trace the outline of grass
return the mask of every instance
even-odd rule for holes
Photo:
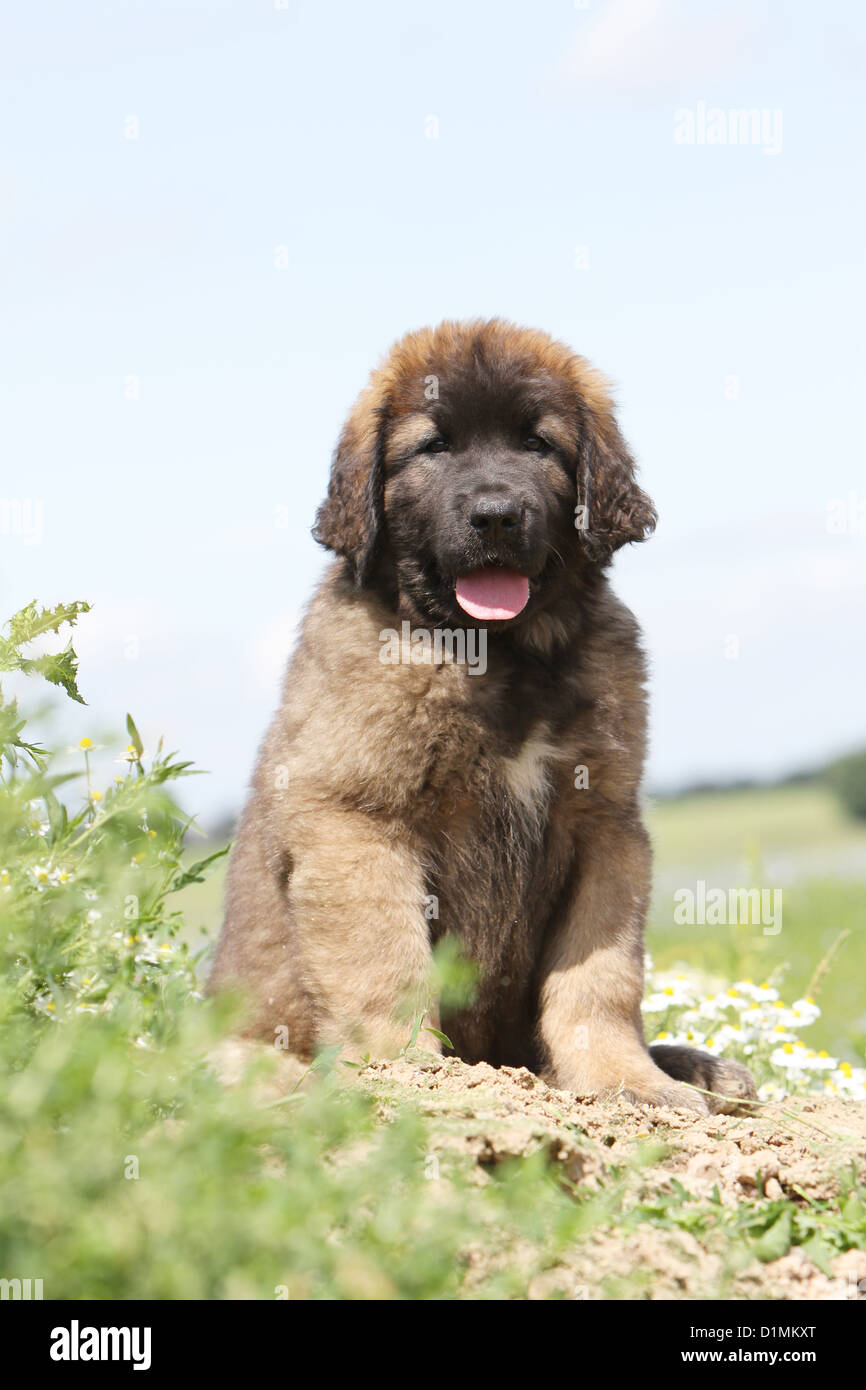
[[[700,795],[654,804],[649,819],[655,850],[656,889],[648,922],[648,944],[656,966],[686,965],[726,978],[780,979],[784,998],[792,1000],[811,992],[819,999],[823,1017],[810,1029],[809,1043],[862,1066],[866,1045],[866,823],[846,819],[830,791],[818,784],[794,784],[782,787]],[[679,926],[673,920],[673,892],[700,879],[713,886],[781,887],[783,898],[782,929],[777,935],[765,934],[760,926]],[[846,932],[825,973],[815,982],[816,969]],[[849,875],[830,871],[842,861],[853,871]]]
[[[0,1278],[42,1278],[47,1298],[438,1299],[524,1297],[532,1279],[569,1263],[599,1231],[676,1228],[728,1250],[726,1281],[741,1259],[765,1259],[821,1236],[820,1258],[866,1245],[863,1197],[851,1182],[826,1208],[753,1196],[728,1212],[683,1190],[641,1186],[654,1161],[649,1151],[634,1165],[607,1164],[592,1187],[570,1186],[544,1146],[480,1178],[474,1161],[446,1162],[442,1181],[430,1181],[429,1158],[437,1143],[436,1118],[423,1105],[339,1082],[336,1071],[277,1106],[262,1101],[262,1084],[281,1059],[263,1054],[236,1087],[221,1084],[209,1059],[232,1022],[227,1008],[201,999],[195,953],[217,926],[225,862],[220,847],[185,848],[188,826],[172,795],[173,784],[194,769],[160,748],[147,759],[132,719],[127,720],[123,771],[104,789],[93,785],[86,732],[77,779],[60,778],[47,752],[28,741],[26,721],[14,700],[0,698]],[[811,789],[791,789],[789,806],[766,794],[659,806],[652,813],[661,869],[699,875],[705,867],[703,844],[734,857],[754,840],[784,850],[786,816],[802,847],[821,841],[833,852],[832,809]],[[792,888],[780,937],[747,936],[740,942],[673,931],[657,901],[652,926],[652,949],[721,970],[753,960],[757,974],[790,960],[792,983],[816,968],[824,942],[841,924],[862,933],[858,884],[837,880]],[[80,604],[44,613],[32,606],[15,618],[0,646],[0,669],[43,677],[77,698],[74,651],[28,659],[29,642],[74,623]],[[824,1002],[834,1000],[832,1031],[855,1050],[863,979],[861,936],[822,981]],[[617,1296],[640,1296],[632,1277],[609,1287]],[[840,822],[839,837],[857,848],[860,832]]]
[[[824,854],[829,863],[846,851],[862,861],[862,876],[866,879],[866,820],[856,821],[846,816],[831,789],[821,784],[808,782],[753,789],[704,793],[654,802],[650,816],[657,863],[664,872],[684,865],[730,863],[747,866],[759,855],[767,859],[775,855]]]

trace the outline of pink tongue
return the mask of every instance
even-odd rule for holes
[[[455,591],[458,603],[472,617],[484,620],[500,620],[513,618],[522,611],[529,599],[529,582],[527,577],[512,570],[497,568],[490,568],[476,571],[458,578]]]

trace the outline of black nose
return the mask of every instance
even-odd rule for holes
[[[512,499],[489,495],[476,498],[470,505],[469,520],[471,525],[480,535],[489,540],[499,539],[510,530],[519,525],[522,519],[522,508]]]

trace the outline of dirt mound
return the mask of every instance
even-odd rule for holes
[[[395,1105],[410,1103],[429,1119],[429,1152],[433,1159],[470,1165],[478,1182],[489,1181],[491,1166],[544,1149],[561,1169],[563,1181],[583,1193],[616,1191],[618,1210],[637,1213],[625,1236],[615,1211],[595,1226],[579,1249],[528,1287],[528,1296],[697,1298],[842,1299],[866,1296],[866,1253],[852,1249],[841,1255],[820,1240],[822,1202],[837,1206],[847,1180],[866,1178],[866,1104],[834,1098],[803,1098],[760,1106],[747,1116],[697,1116],[681,1111],[630,1104],[620,1098],[591,1102],[551,1088],[525,1069],[475,1066],[415,1050],[397,1061],[372,1063],[359,1073],[360,1084],[378,1098],[384,1119]],[[757,1259],[737,1224],[745,1206],[779,1217],[780,1228],[793,1219],[792,1206],[813,1216],[818,1229],[815,1241],[795,1244],[773,1259],[773,1244],[764,1244]],[[665,1219],[665,1203],[675,1199],[680,1219]]]

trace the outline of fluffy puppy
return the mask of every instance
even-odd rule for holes
[[[617,548],[650,535],[656,517],[617,425],[606,381],[584,359],[545,334],[496,320],[444,324],[402,338],[371,378],[344,426],[313,535],[337,556],[310,604],[276,714],[263,744],[230,866],[225,924],[209,986],[243,985],[251,1002],[249,1033],[282,1038],[302,1058],[324,1044],[341,1043],[356,1053],[393,1054],[407,1042],[411,1014],[436,1009],[429,996],[431,949],[444,935],[455,938],[479,972],[475,1001],[441,1021],[461,1058],[528,1067],[580,1095],[625,1091],[634,1100],[706,1110],[707,1100],[684,1081],[717,1093],[713,1107],[756,1094],[746,1069],[686,1048],[647,1048],[642,1030],[643,926],[650,884],[650,849],[638,801],[646,739],[645,670],[636,620],[611,592],[606,571]]]

